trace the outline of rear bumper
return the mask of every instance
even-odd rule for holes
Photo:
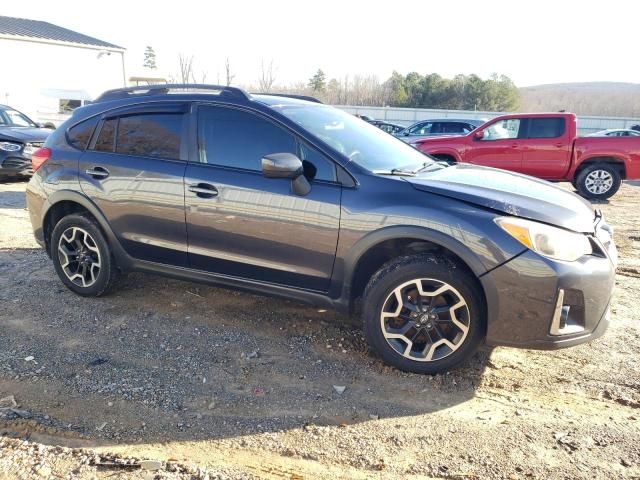
[[[531,251],[527,251],[480,278],[487,295],[488,313],[487,344],[536,349],[558,349],[585,343],[603,335],[609,323],[609,306],[615,282],[615,247],[612,243],[608,257],[591,255],[575,262],[557,262],[545,258]]]

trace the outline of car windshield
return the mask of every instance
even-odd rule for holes
[[[23,114],[15,110],[9,109],[0,109],[0,126],[19,127],[35,127],[36,125],[27,117]]]
[[[370,171],[399,172],[415,172],[434,162],[431,158],[412,147],[372,125],[336,108],[322,105],[289,104],[287,105],[272,105],[273,108],[301,126],[351,160]]]

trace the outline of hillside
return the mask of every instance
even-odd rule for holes
[[[582,115],[619,116],[640,117],[640,84],[612,82],[589,82],[585,83],[571,83],[542,85],[520,88],[522,111],[555,111],[564,109]]]

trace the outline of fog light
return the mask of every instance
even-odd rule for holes
[[[550,330],[550,335],[558,336],[563,335],[569,335],[579,333],[585,330],[584,324],[580,322],[582,315],[579,315],[574,318],[570,315],[571,309],[571,298],[565,303],[565,293],[564,289],[559,289]]]

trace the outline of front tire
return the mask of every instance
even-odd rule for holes
[[[80,214],[71,214],[61,219],[54,228],[50,241],[51,256],[56,272],[66,287],[75,293],[84,296],[101,296],[108,292],[116,282],[118,275],[118,271],[110,251],[109,245],[98,225],[91,217]]]
[[[449,259],[430,254],[421,254],[399,257],[384,265],[371,279],[365,290],[363,315],[365,335],[373,351],[379,354],[385,362],[403,371],[426,374],[434,374],[450,370],[471,357],[484,337],[485,329],[485,309],[481,294],[473,275],[460,265]]]
[[[583,169],[577,176],[575,180],[575,185],[580,195],[588,199],[593,199],[602,200],[607,199],[614,195],[620,187],[622,179],[619,170],[613,166],[608,164],[594,164]]]

